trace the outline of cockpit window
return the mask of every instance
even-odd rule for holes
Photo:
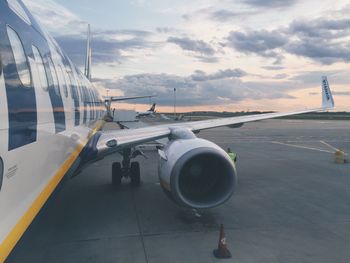
[[[24,86],[30,86],[31,82],[31,78],[26,55],[21,41],[18,35],[11,27],[7,26],[7,31],[11,46],[15,61],[18,74],[21,81]]]
[[[7,0],[7,2],[11,10],[14,12],[22,19],[28,24],[31,25],[31,22],[26,12],[21,5],[17,0]]]
[[[44,64],[42,57],[37,47],[33,46],[32,46],[34,57],[35,62],[37,67],[38,72],[40,81],[41,82],[41,86],[46,92],[48,89],[48,81]]]

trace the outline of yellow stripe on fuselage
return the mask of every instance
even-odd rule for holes
[[[8,235],[0,246],[0,262],[4,262],[21,237],[32,222],[43,206],[49,198],[65,175],[73,164],[88,141],[101,127],[104,123],[101,121],[99,121],[95,128],[90,132],[86,141],[78,146],[70,156],[64,163],[49,183],[39,195],[35,200],[31,206],[25,213]]]

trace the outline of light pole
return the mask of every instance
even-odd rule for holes
[[[174,88],[174,121],[176,118],[176,88]]]
[[[110,90],[108,89],[106,89],[107,96],[106,96],[107,98],[106,102],[107,106],[107,116],[108,114],[110,118],[112,116],[111,109],[111,103],[112,103],[111,99],[109,99],[108,95]]]

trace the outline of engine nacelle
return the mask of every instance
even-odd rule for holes
[[[160,183],[167,194],[172,200],[181,205],[193,208],[201,209],[214,207],[223,203],[229,199],[233,193],[237,181],[236,170],[234,164],[223,149],[211,142],[203,139],[197,138],[193,134],[193,137],[182,139],[172,140],[163,150],[159,150],[159,166],[158,168]]]

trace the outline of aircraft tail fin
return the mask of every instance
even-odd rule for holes
[[[153,103],[153,104],[149,110],[151,112],[155,112],[156,104],[157,103]]]
[[[334,101],[329,85],[328,81],[326,76],[322,76],[322,108],[325,109],[333,109],[335,106]]]
[[[84,73],[87,78],[91,81],[91,68],[92,58],[91,41],[91,35],[90,24],[88,25],[87,40],[86,52],[85,67],[85,73]]]

